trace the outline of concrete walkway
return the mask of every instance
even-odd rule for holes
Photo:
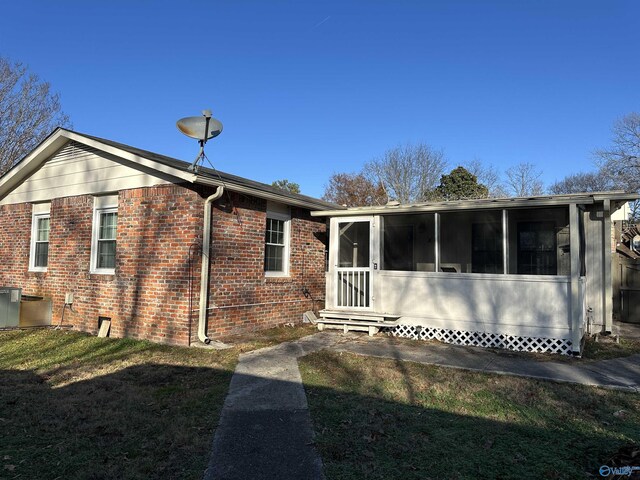
[[[640,392],[640,354],[616,359],[589,362],[576,360],[566,362],[552,361],[540,361],[519,356],[508,356],[508,354],[498,354],[482,348],[466,347],[436,343],[425,343],[418,341],[413,345],[387,337],[379,336],[371,337],[361,336],[356,340],[334,346],[334,350],[356,354],[386,358],[491,373],[511,375],[609,388],[635,392]]]
[[[484,372],[512,375],[625,390],[635,392],[640,392],[640,355],[597,362],[578,362],[538,361],[524,357],[499,354],[483,349],[417,341],[413,344],[380,335],[374,337],[353,333],[323,332],[290,342],[241,355],[226,398],[214,439],[210,461],[204,476],[204,480],[285,479],[310,480],[323,479],[322,462],[315,448],[313,431],[306,398],[297,363],[298,358],[322,349]]]
[[[316,334],[305,338],[241,355],[230,384],[229,392],[225,400],[219,424],[215,434],[210,462],[204,476],[204,480],[259,479],[323,479],[322,462],[314,446],[313,431],[306,398],[296,359],[318,350],[334,347],[339,343],[352,341],[356,338],[352,335]]]

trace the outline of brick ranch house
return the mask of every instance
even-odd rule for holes
[[[195,173],[188,170],[189,163],[103,139],[59,128],[0,179],[0,286],[22,288],[22,294],[52,299],[52,322],[72,325],[74,329],[96,333],[101,319],[111,319],[111,336],[141,338],[159,342],[187,345],[197,340],[207,343],[213,338],[258,330],[289,322],[300,322],[304,311],[324,308],[326,220],[311,217],[310,211],[340,208],[312,197],[288,193],[267,185],[202,167]],[[71,305],[65,304],[69,294],[73,294]]]

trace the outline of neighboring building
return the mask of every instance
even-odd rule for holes
[[[611,235],[611,213],[638,195],[619,192],[597,193],[523,198],[471,200],[409,205],[392,205],[312,212],[313,217],[330,219],[329,267],[327,276],[326,309],[321,312],[320,327],[355,328],[375,332],[386,328],[396,335],[422,339],[433,338],[452,343],[538,352],[579,353],[585,332],[610,332],[612,328]]]
[[[630,221],[630,210],[627,203],[626,209],[621,209],[612,216],[612,244],[613,296],[613,313],[614,319],[630,323],[640,324],[640,224]]]
[[[63,321],[77,329],[95,333],[102,318],[111,319],[111,335],[186,345],[198,337],[202,341],[231,334],[244,333],[288,322],[300,322],[304,311],[323,308],[325,269],[325,220],[312,218],[309,211],[340,207],[303,195],[294,194],[257,182],[201,167],[196,173],[189,171],[188,163],[118,143],[58,128],[24,159],[0,178],[0,286],[19,287],[27,295],[52,298],[54,324]]]

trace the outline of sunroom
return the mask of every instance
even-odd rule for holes
[[[611,331],[611,256],[610,215],[624,203],[638,196],[622,192],[502,199],[489,199],[407,205],[390,205],[318,212],[311,215],[329,217],[330,232],[325,309],[320,312],[319,328],[366,330],[373,335],[383,328],[395,335],[417,339],[436,339],[450,343],[528,351],[579,354],[585,332]]]

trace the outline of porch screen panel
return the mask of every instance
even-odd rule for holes
[[[471,245],[472,249],[471,264],[471,269],[473,273],[504,273],[503,254],[502,224],[489,221],[479,223],[472,223],[471,228]]]
[[[500,274],[504,273],[503,256],[502,210],[489,210],[487,211],[446,212],[441,214],[440,253],[441,251],[440,271],[454,273],[483,273]]]
[[[339,252],[338,267],[346,268],[353,267],[369,267],[370,263],[369,254],[370,256],[370,233],[369,222],[350,222],[346,223],[339,223]]]
[[[388,215],[384,217],[382,236],[383,240],[381,248],[382,270],[411,271],[435,271],[435,222],[433,214],[420,214],[418,215]]]
[[[567,207],[554,207],[550,208],[524,209],[509,211],[509,247],[511,254],[509,258],[509,273],[533,275],[570,275],[571,264],[570,243],[570,233],[568,211]]]

